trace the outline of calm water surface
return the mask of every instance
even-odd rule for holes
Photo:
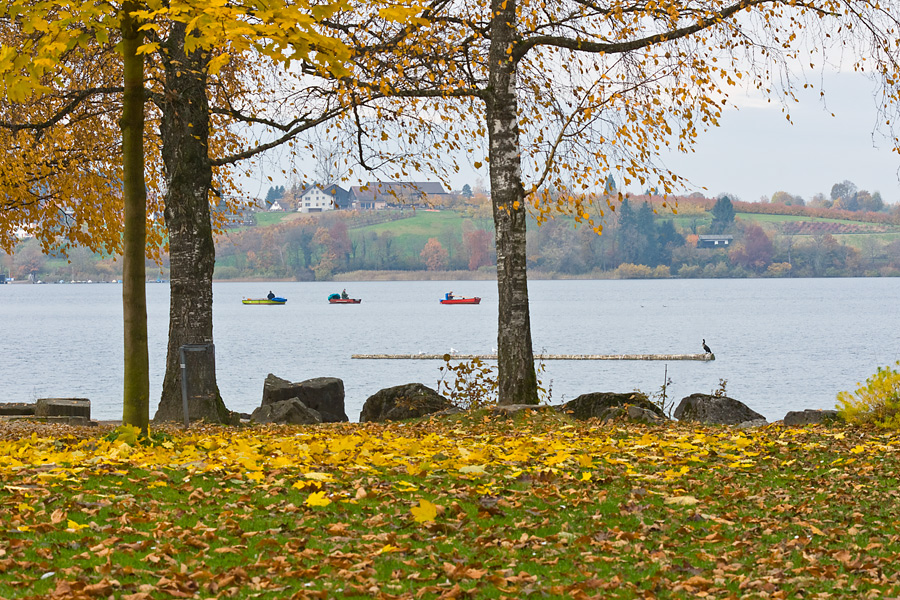
[[[836,394],[900,358],[900,279],[770,279],[756,280],[533,281],[529,284],[535,350],[561,354],[696,353],[704,337],[718,358],[715,362],[548,361],[543,379],[551,385],[553,404],[593,391],[655,391],[663,384],[665,367],[672,382],[668,392],[677,399],[694,392],[711,392],[727,379],[727,392],[771,420],[781,419],[787,410],[834,407]],[[294,381],[323,376],[341,377],[345,385],[347,414],[355,422],[366,398],[383,387],[417,381],[436,387],[441,361],[383,361],[350,359],[353,353],[491,353],[496,346],[497,297],[496,282],[241,283],[214,284],[214,331],[220,391],[230,409],[249,413],[259,404],[267,372]],[[90,397],[94,419],[120,419],[123,373],[121,285],[14,285],[0,285],[0,401],[21,402],[43,397]],[[163,379],[168,318],[168,285],[152,283],[147,287],[151,380],[151,416],[156,411]],[[459,295],[483,297],[480,306],[441,306],[437,300],[450,289]],[[289,299],[285,306],[243,306],[242,297],[262,297],[270,290]],[[351,296],[364,298],[361,305],[328,305],[326,297],[346,286]]]

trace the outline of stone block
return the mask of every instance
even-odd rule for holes
[[[71,417],[83,417],[90,420],[91,407],[90,400],[82,398],[43,398],[37,400],[35,407],[35,416],[42,417],[60,416]]]
[[[35,414],[35,405],[31,403],[0,403],[0,415],[5,416],[26,416]]]

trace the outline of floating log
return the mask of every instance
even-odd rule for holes
[[[662,361],[690,360],[697,361],[710,361],[715,360],[714,354],[625,354],[613,355],[591,354],[535,354],[535,360],[629,360]],[[408,359],[417,360],[443,360],[447,354],[353,354],[351,359],[371,359],[394,360]],[[449,354],[452,360],[470,360],[474,359],[487,360],[497,360],[497,354]]]

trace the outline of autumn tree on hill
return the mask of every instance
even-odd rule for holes
[[[437,238],[432,237],[428,239],[420,254],[420,256],[425,264],[428,271],[442,271],[447,269],[449,258],[448,252],[441,244]]]
[[[541,220],[561,211],[599,229],[588,212],[588,205],[612,173],[625,189],[631,184],[671,191],[679,179],[655,159],[667,147],[688,151],[702,129],[717,125],[730,90],[739,85],[754,87],[774,97],[790,92],[789,64],[799,64],[805,42],[832,42],[861,50],[858,63],[883,81],[883,107],[897,99],[896,6],[854,0],[681,0],[665,3],[618,0],[601,4],[568,0],[552,3],[534,0],[463,0],[430,2],[416,18],[403,25],[383,24],[362,2],[329,21],[354,50],[354,69],[348,87],[378,90],[395,98],[354,113],[356,151],[362,163],[374,166],[384,159],[415,156],[396,172],[439,170],[451,156],[471,157],[475,168],[488,161],[496,240],[499,301],[498,320],[499,399],[501,403],[537,403],[526,273],[526,212],[531,209]],[[617,196],[601,199],[600,211],[615,207]],[[390,147],[375,147],[378,140],[391,141]],[[395,126],[395,135],[383,130]]]

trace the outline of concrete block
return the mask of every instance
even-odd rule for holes
[[[26,416],[35,414],[35,405],[31,403],[0,403],[0,415],[9,416]]]
[[[75,417],[83,417],[89,420],[91,407],[89,399],[79,398],[43,398],[37,400],[35,407],[35,416],[42,417],[58,416]]]

